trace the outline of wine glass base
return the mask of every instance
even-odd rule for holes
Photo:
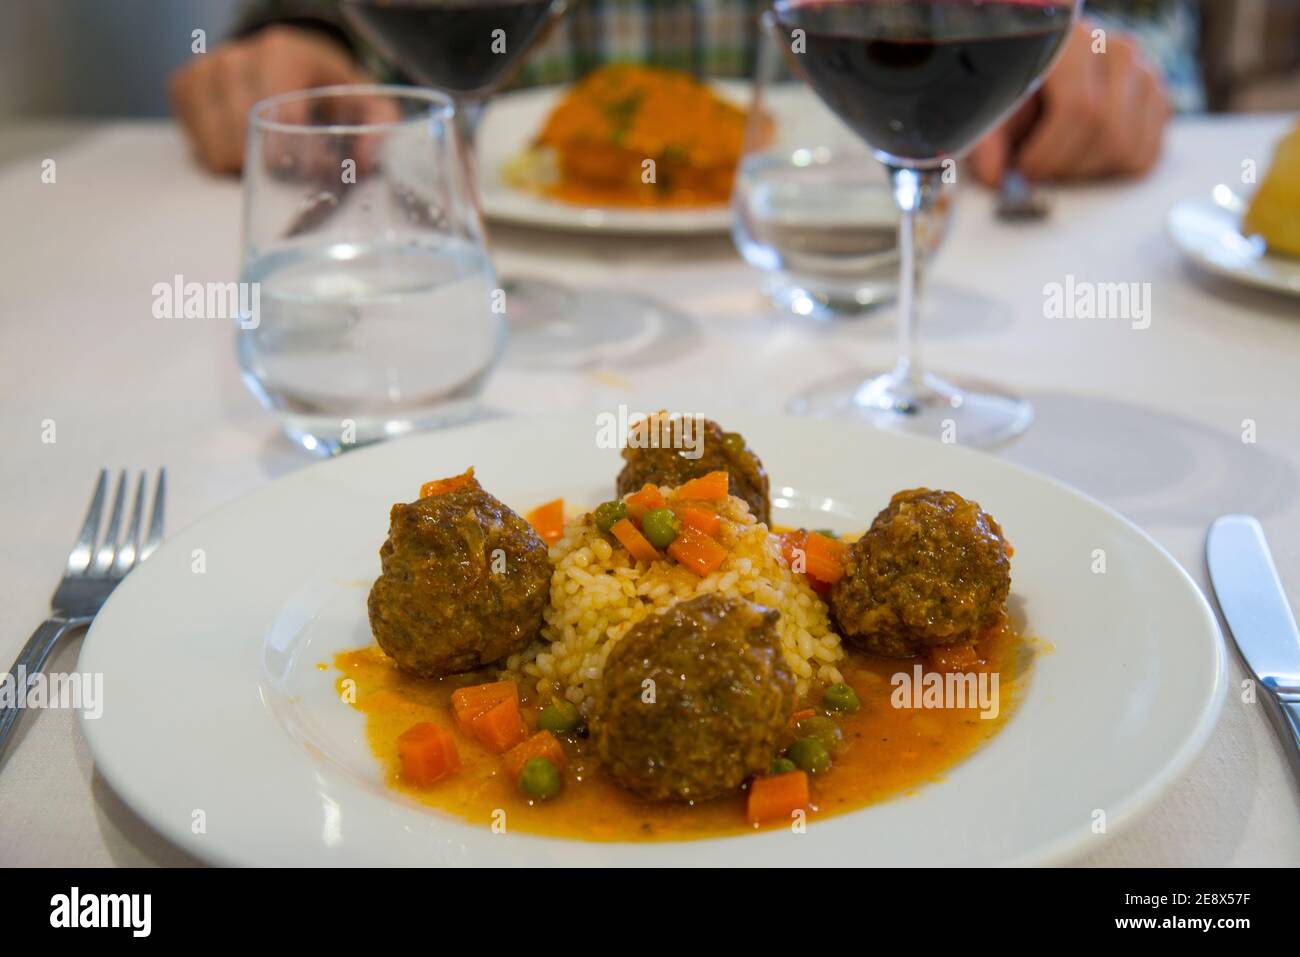
[[[870,376],[860,372],[831,379],[794,397],[786,408],[796,415],[866,422],[879,429],[927,437],[947,443],[980,448],[996,447],[1024,431],[1033,420],[1032,404],[987,383],[967,379],[947,380],[926,373],[915,385],[891,372]]]
[[[380,416],[356,414],[350,416],[289,414],[283,418],[282,428],[290,440],[312,454],[327,458],[390,439],[421,431],[429,431],[461,424],[483,414],[477,400],[478,385],[474,384],[470,394],[450,399],[431,407]]]
[[[531,277],[507,279],[503,284],[510,337],[506,359],[513,364],[541,368],[575,369],[622,361],[652,352],[675,338],[689,334],[696,325],[691,317],[651,298],[613,289],[576,289]]]

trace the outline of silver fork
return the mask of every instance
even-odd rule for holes
[[[1045,218],[1050,210],[1050,205],[1043,191],[1030,182],[1024,175],[1012,168],[1004,173],[999,191],[996,215],[1001,219],[1008,221],[1032,221]]]
[[[90,624],[113,589],[131,569],[154,551],[162,540],[166,470],[158,470],[148,528],[142,544],[141,533],[145,507],[145,473],[139,476],[124,539],[119,542],[128,480],[127,472],[123,469],[117,482],[107,526],[102,537],[98,535],[110,475],[106,469],[101,471],[79,536],[68,558],[64,574],[51,601],[52,616],[36,629],[15,662],[8,677],[14,691],[14,702],[0,709],[0,762],[4,755],[21,710],[22,696],[19,683],[40,672],[54,647],[65,634]]]

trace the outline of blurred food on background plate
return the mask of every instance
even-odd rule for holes
[[[1257,234],[1264,239],[1270,252],[1300,257],[1300,124],[1297,124],[1279,144],[1273,158],[1272,164],[1251,201],[1244,220],[1244,233]]]
[[[743,149],[747,112],[688,74],[651,67],[620,65],[603,67],[589,74],[560,98],[530,146],[501,170],[509,184],[574,204],[626,207],[667,206],[695,208],[726,204],[730,197],[734,173]]]

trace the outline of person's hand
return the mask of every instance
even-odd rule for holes
[[[969,168],[982,183],[996,187],[1008,167],[1015,168],[1031,180],[1061,180],[1144,175],[1157,161],[1170,106],[1162,77],[1129,38],[1115,31],[1107,31],[1105,52],[1092,52],[1094,22],[1076,23],[1062,55],[1034,98],[976,146],[969,157]]]
[[[224,43],[209,53],[200,55],[172,75],[169,88],[172,107],[199,161],[212,172],[239,172],[243,162],[249,108],[260,99],[289,91],[327,85],[366,82],[369,78],[340,44],[314,30],[272,25],[246,39]]]

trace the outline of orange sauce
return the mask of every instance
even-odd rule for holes
[[[743,148],[748,114],[685,72],[618,63],[592,71],[562,97],[548,115],[533,144],[552,152],[560,178],[543,190],[549,197],[575,204],[622,207],[708,207],[729,201],[735,170]],[[770,134],[764,125],[762,136]]]
[[[566,741],[568,763],[561,794],[548,802],[529,803],[501,768],[501,759],[456,731],[462,767],[425,791],[407,786],[398,773],[396,738],[414,723],[432,722],[455,730],[449,699],[455,688],[496,678],[491,672],[432,681],[403,674],[376,646],[337,654],[338,689],[355,693],[354,706],[365,714],[368,741],[391,787],[422,803],[487,828],[504,823],[506,830],[599,841],[683,840],[751,831],[745,820],[745,794],[740,793],[697,805],[647,803],[629,794],[601,775],[586,740]],[[808,822],[905,794],[936,780],[998,732],[1012,713],[1029,658],[1029,645],[1008,626],[988,634],[978,645],[980,661],[967,671],[999,675],[998,716],[987,720],[975,709],[894,707],[896,673],[911,675],[922,659],[883,659],[851,652],[840,668],[846,682],[854,688],[863,704],[858,713],[839,718],[845,744],[830,770],[814,778]],[[523,710],[530,728],[535,726],[539,706],[525,698]]]
[[[723,175],[718,175],[692,189],[676,188],[659,191],[635,185],[604,186],[570,180],[565,180],[545,188],[543,193],[550,198],[574,205],[600,207],[697,209],[725,205],[730,197],[732,182],[731,171]],[[629,163],[626,168],[632,173],[639,174],[641,165]]]

